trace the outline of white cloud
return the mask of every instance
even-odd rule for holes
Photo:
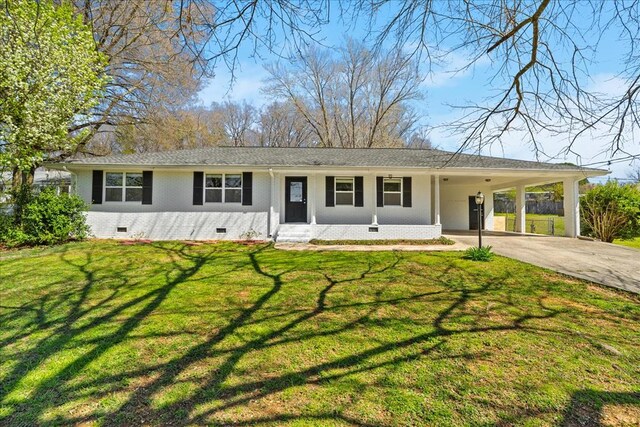
[[[240,101],[244,100],[256,106],[260,106],[266,103],[266,97],[260,92],[263,86],[263,81],[268,75],[262,66],[256,65],[245,66],[235,71],[236,79],[231,85],[231,73],[225,68],[221,68],[217,70],[215,78],[211,79],[208,85],[200,91],[199,98],[203,103],[207,105],[213,102],[222,102],[227,100],[234,101]]]
[[[610,97],[618,97],[623,95],[630,84],[625,79],[610,73],[601,73],[592,76],[588,85],[587,86],[587,91]]]

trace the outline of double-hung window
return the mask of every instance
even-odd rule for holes
[[[105,202],[142,202],[143,184],[143,177],[142,173],[106,172],[105,177]]]
[[[335,205],[344,205],[353,206],[354,202],[354,178],[343,178],[339,177],[335,179]]]
[[[205,181],[205,202],[212,203],[241,203],[242,199],[242,174],[206,174]]]
[[[385,178],[383,183],[384,199],[384,206],[402,206],[402,178]]]

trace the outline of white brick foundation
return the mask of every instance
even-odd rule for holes
[[[323,240],[363,240],[386,239],[431,239],[441,237],[442,230],[440,225],[391,225],[387,224],[375,226],[369,225],[331,225],[317,224],[312,227],[312,238]],[[377,231],[372,230],[377,229]]]
[[[243,234],[252,230],[259,234],[252,236],[258,240],[267,240],[267,212],[137,212],[133,213],[101,212],[89,211],[87,215],[87,222],[94,236],[100,238],[142,238],[154,240],[208,240],[227,239],[234,240],[246,238]],[[118,232],[118,227],[123,227],[127,230]],[[226,232],[216,232],[221,228],[226,228]]]

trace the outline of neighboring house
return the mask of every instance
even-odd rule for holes
[[[54,188],[58,194],[63,193],[70,193],[72,184],[71,181],[71,173],[61,170],[51,170],[44,168],[35,169],[33,185],[35,191],[38,191],[44,188]],[[11,172],[4,172],[0,174],[0,204],[8,202],[8,191],[11,186],[12,176]]]
[[[566,231],[570,237],[579,234],[578,181],[587,177],[606,175],[607,171],[565,165],[452,153],[438,150],[241,147],[217,147],[215,148],[76,159],[48,166],[67,169],[76,175],[77,193],[91,206],[87,219],[95,237],[112,238],[137,236],[152,239],[273,239],[281,241],[304,241],[310,239],[425,239],[439,237],[443,229],[454,230],[477,229],[478,225],[474,196],[480,191],[485,194],[484,227],[490,231],[493,227],[493,192],[515,187],[520,211],[519,230],[524,231],[525,186],[562,181],[565,186]]]

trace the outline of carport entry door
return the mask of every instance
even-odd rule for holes
[[[475,201],[475,196],[469,196],[469,230],[478,230],[478,213],[477,209],[479,208],[481,209],[482,223],[482,229],[485,229],[485,222],[483,205],[478,206]]]

